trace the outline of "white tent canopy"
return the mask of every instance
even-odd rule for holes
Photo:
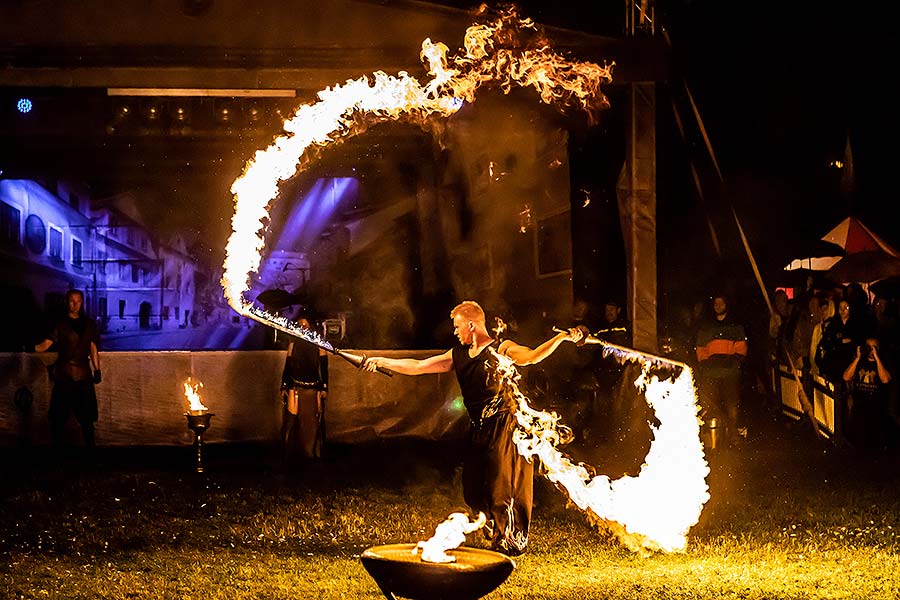
[[[900,258],[900,253],[855,217],[851,216],[844,219],[835,227],[823,236],[821,240],[843,248],[845,255],[853,254],[861,252],[883,252],[892,256]],[[817,256],[795,259],[783,268],[788,271],[803,269],[815,271],[827,271],[840,261],[843,256]]]

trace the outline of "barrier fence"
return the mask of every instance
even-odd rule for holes
[[[813,414],[820,433],[829,439],[833,440],[841,433],[840,429],[843,399],[841,389],[820,375],[812,376],[807,375],[805,379],[800,380],[806,382],[806,394],[813,406]],[[797,420],[807,418],[800,401],[800,387],[790,367],[784,364],[777,364],[772,367],[773,388],[781,402],[783,414],[792,419]]]
[[[214,415],[205,442],[277,441],[282,409],[280,388],[285,351],[155,352],[107,352],[101,354],[103,382],[95,387],[100,415],[96,427],[97,446],[152,445],[190,445],[194,435],[187,427],[184,414],[188,408],[183,385],[187,378],[202,382],[201,399]],[[454,373],[405,377],[389,377],[360,371],[341,359],[330,358],[330,378],[326,409],[326,427],[329,441],[356,443],[391,437],[442,439],[463,435],[467,420]],[[48,408],[51,388],[46,367],[55,361],[55,354],[0,353],[0,446],[49,443]],[[378,351],[378,355],[420,358],[433,355],[438,351]],[[78,441],[78,425],[70,418],[68,435]]]

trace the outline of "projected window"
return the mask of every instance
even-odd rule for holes
[[[72,247],[71,262],[74,267],[81,268],[82,266],[82,242],[74,238],[72,240]]]
[[[538,220],[536,231],[536,264],[538,277],[546,277],[565,273],[571,271],[572,267],[571,225],[570,212],[566,211],[555,215]]]
[[[42,254],[47,246],[47,229],[42,219],[38,215],[32,214],[25,219],[25,243],[27,248],[34,254]]]
[[[4,202],[0,202],[0,242],[20,244],[20,228],[21,212],[16,208]]]
[[[53,260],[62,261],[62,255],[63,237],[62,230],[52,226],[49,226],[49,257]]]

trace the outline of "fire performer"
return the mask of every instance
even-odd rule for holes
[[[326,398],[328,378],[328,358],[325,350],[312,344],[296,342],[292,340],[287,348],[287,356],[282,376],[282,397],[284,405],[281,432],[281,441],[286,459],[298,445],[304,458],[319,458],[324,444],[324,403]],[[297,324],[302,328],[309,330],[310,324],[306,317],[297,318]]]
[[[65,426],[70,414],[73,413],[81,428],[85,448],[90,451],[95,447],[94,424],[98,418],[98,408],[94,385],[102,382],[97,344],[98,336],[96,323],[83,314],[83,292],[73,289],[66,293],[67,314],[57,323],[49,337],[35,345],[35,351],[44,352],[54,345],[58,355],[57,361],[50,368],[52,387],[48,418],[50,422],[53,445],[58,449],[63,446]]]
[[[485,534],[491,539],[492,549],[511,555],[521,554],[526,549],[533,500],[533,464],[518,453],[512,435],[516,425],[511,399],[503,396],[496,375],[496,360],[490,349],[513,360],[516,365],[530,365],[547,358],[565,341],[579,342],[584,333],[577,328],[562,332],[532,349],[509,340],[497,341],[487,329],[484,311],[478,303],[465,300],[450,312],[454,333],[461,344],[443,353],[423,360],[369,357],[362,367],[371,372],[380,367],[408,375],[417,375],[455,371],[471,424],[463,466],[463,490],[465,500],[475,514],[483,511],[488,517]]]

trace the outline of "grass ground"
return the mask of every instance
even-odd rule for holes
[[[359,554],[370,545],[425,540],[449,513],[463,508],[453,445],[388,442],[366,447],[332,447],[323,464],[282,468],[269,448],[254,446],[208,446],[205,475],[193,474],[191,449],[126,449],[102,452],[91,467],[74,458],[55,465],[39,452],[4,451],[0,468],[0,598],[131,599],[210,599],[384,598],[360,563]],[[806,429],[773,421],[744,448],[711,455],[711,499],[689,537],[685,553],[639,556],[622,547],[612,536],[595,528],[550,485],[538,483],[529,552],[516,560],[517,569],[488,599],[670,598],[674,599],[895,598],[900,588],[900,483],[895,452],[867,455],[835,450],[804,437]],[[636,468],[642,456],[600,446],[597,470],[614,474]],[[469,537],[469,545],[484,546],[478,534]]]

